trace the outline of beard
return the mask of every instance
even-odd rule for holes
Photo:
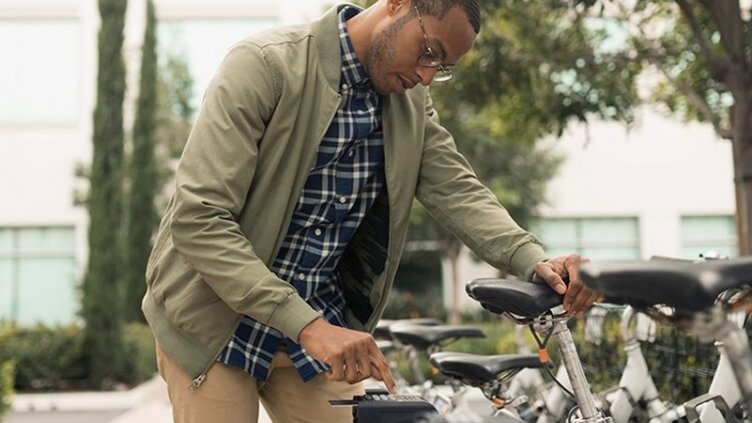
[[[389,69],[396,52],[395,48],[396,44],[394,41],[398,32],[410,18],[409,16],[404,16],[391,24],[375,36],[368,54],[368,61],[369,65],[367,70],[374,88],[379,94],[385,95],[393,91],[388,81]]]

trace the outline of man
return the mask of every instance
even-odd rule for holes
[[[328,399],[347,398],[362,391],[361,381],[372,376],[394,390],[394,382],[386,362],[369,333],[382,314],[405,241],[410,208],[414,197],[488,263],[549,285],[565,295],[565,307],[573,314],[583,312],[596,298],[582,285],[576,270],[578,255],[548,260],[535,238],[517,226],[487,188],[482,186],[455,147],[451,136],[440,126],[427,87],[435,79],[450,79],[453,65],[471,48],[481,25],[477,0],[382,0],[366,10],[339,5],[311,24],[277,29],[245,39],[231,49],[207,91],[204,102],[177,169],[176,191],[163,218],[149,264],[143,310],[156,338],[159,369],[167,383],[176,422],[255,422],[260,400],[275,422],[351,422],[350,410],[329,408]]]

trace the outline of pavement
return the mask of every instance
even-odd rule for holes
[[[33,422],[37,423],[50,422],[61,422],[69,417],[78,416],[74,421],[85,421],[95,423],[172,423],[172,414],[165,383],[158,375],[154,378],[128,391],[24,394],[15,394],[7,423]],[[258,423],[271,423],[271,420],[261,406]]]

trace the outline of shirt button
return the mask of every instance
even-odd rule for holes
[[[303,280],[305,279],[305,274],[301,273],[298,274],[298,279]]]
[[[320,229],[315,229],[314,233],[315,233],[316,236],[321,236],[322,232]]]
[[[346,90],[348,89],[348,85],[346,84],[342,84],[341,87],[342,90]]]
[[[344,197],[340,197],[339,200],[340,203],[343,204],[347,202],[347,198],[343,196]]]
[[[353,157],[354,155],[354,151],[351,150],[348,154],[349,157]]]

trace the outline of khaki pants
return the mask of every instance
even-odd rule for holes
[[[273,358],[267,382],[260,382],[239,368],[218,363],[213,364],[199,388],[190,392],[191,377],[157,345],[157,363],[160,375],[167,382],[169,397],[172,404],[174,423],[257,423],[260,401],[274,423],[322,423],[352,423],[352,409],[348,407],[332,408],[328,401],[332,399],[351,399],[353,395],[361,395],[364,390],[362,384],[351,385],[344,382],[329,381],[323,374],[306,383],[302,380],[285,350],[278,350]]]

